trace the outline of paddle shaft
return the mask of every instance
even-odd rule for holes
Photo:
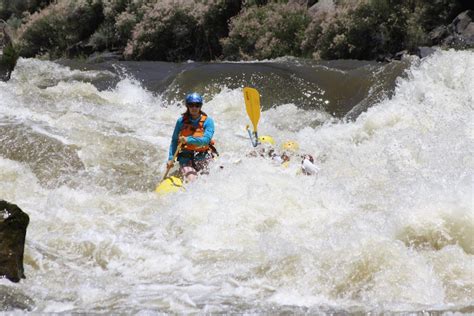
[[[175,152],[172,160],[173,162],[176,161],[177,156],[181,150],[182,145],[181,141],[179,144],[178,142],[178,146]],[[167,166],[166,172],[165,173],[162,179],[162,182],[168,175],[168,174],[172,167],[171,166]]]
[[[258,143],[258,138],[257,131],[254,131],[253,134],[247,126],[247,129],[251,142],[253,146],[253,147],[257,147]]]

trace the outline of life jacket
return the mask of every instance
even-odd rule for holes
[[[188,136],[197,137],[203,137],[204,133],[204,123],[208,117],[207,114],[201,111],[201,117],[199,121],[197,127],[192,124],[190,115],[186,113],[183,114],[183,124],[179,136],[183,136],[188,137]],[[218,155],[216,150],[214,146],[215,141],[211,139],[210,144],[206,145],[198,147],[198,146],[190,144],[186,144],[182,147],[185,150],[197,152],[206,152],[210,150]]]

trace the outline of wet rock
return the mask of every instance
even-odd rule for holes
[[[405,57],[409,55],[409,54],[408,50],[402,50],[404,51],[400,51],[394,54],[393,59],[396,60],[401,60]]]
[[[6,25],[4,21],[0,19],[0,80],[5,81],[9,80],[11,72],[13,71],[15,65],[18,58],[15,53],[12,42],[11,38],[8,33],[6,29]]]
[[[3,200],[0,200],[0,276],[8,279],[13,282],[19,282],[21,278],[25,278],[23,263],[24,250],[26,231],[29,221],[29,216],[20,209],[17,205],[9,203]]]
[[[468,10],[458,15],[454,20],[452,24],[452,26],[455,32],[461,35],[468,37],[472,37],[474,34],[474,26],[473,21],[474,15],[474,11]]]
[[[90,44],[83,41],[78,42],[72,45],[67,48],[67,56],[71,58],[76,57],[84,56],[88,56],[92,54],[94,51],[94,46]]]
[[[377,56],[376,61],[379,62],[391,62],[395,60],[397,60],[399,61],[410,55],[409,51],[407,50],[402,50],[404,51],[400,51],[394,54],[386,53],[388,54],[381,54]]]
[[[443,40],[444,39],[448,36],[450,35],[450,34],[446,25],[442,25],[437,27],[429,33],[429,36],[432,44],[437,45],[441,44]]]
[[[0,144],[8,144],[8,146],[0,146],[0,155],[4,158],[24,163],[29,166],[41,184],[49,188],[57,187],[66,184],[74,186],[77,174],[80,170],[84,170],[84,165],[78,155],[78,149],[76,146],[65,144],[61,141],[35,131],[27,125],[14,122],[10,124],[4,121],[0,128]]]
[[[34,306],[34,301],[29,297],[17,289],[12,288],[7,286],[0,286],[0,312],[20,310],[25,311],[31,311]]]
[[[418,47],[417,52],[416,50],[416,55],[421,58],[425,58],[425,57],[429,56],[435,52],[436,52],[436,49],[431,47]]]
[[[440,45],[446,47],[450,47],[459,49],[463,49],[474,48],[474,10],[468,10],[459,14],[453,21],[450,25],[446,26],[440,26],[431,31],[429,35],[431,40],[434,45]]]
[[[445,44],[446,44],[452,47],[461,48],[474,48],[474,11],[468,10],[458,15],[452,22],[449,27],[452,31],[452,35],[445,39]]]
[[[8,81],[10,77],[10,72],[8,68],[3,66],[0,62],[0,80],[3,81]],[[1,56],[1,52],[0,54]]]
[[[5,81],[9,80],[11,73],[13,70],[19,57],[18,51],[16,49],[11,36],[4,21],[0,19],[0,80]]]
[[[122,54],[118,52],[112,52],[106,51],[104,52],[96,52],[89,56],[87,60],[88,63],[99,63],[122,60],[123,58]]]
[[[393,59],[393,55],[388,53],[386,54],[379,54],[376,58],[375,60],[378,62],[388,63],[392,61]]]

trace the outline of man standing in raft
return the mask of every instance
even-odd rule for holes
[[[167,164],[168,168],[174,167],[174,155],[178,149],[178,144],[182,145],[178,154],[177,159],[180,165],[180,171],[184,178],[188,182],[193,181],[197,176],[198,172],[205,173],[208,169],[208,165],[214,154],[218,154],[213,145],[214,123],[213,119],[201,111],[203,100],[201,95],[197,93],[191,93],[186,96],[185,103],[187,109],[177,121],[172,137],[169,152],[169,158]]]

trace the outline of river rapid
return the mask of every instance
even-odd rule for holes
[[[289,58],[261,62],[231,63],[85,62],[20,59],[10,82],[0,82],[0,198],[19,205],[30,217],[24,259],[26,279],[17,284],[0,279],[3,310],[16,311],[83,313],[298,313],[442,311],[474,312],[474,262],[473,157],[474,51],[440,51],[424,59],[413,58],[388,64],[352,61],[318,62]],[[170,138],[177,118],[184,111],[181,100],[186,92],[195,90],[205,95],[204,111],[216,120],[215,138],[221,155],[211,166],[210,174],[186,186],[186,191],[159,197],[153,190],[164,172]],[[264,158],[247,156],[252,149],[245,127],[249,123],[241,89],[248,84],[261,92],[262,114],[258,127],[259,135],[272,135],[278,148],[286,140],[298,141],[301,153],[313,154],[321,171],[315,176],[301,175],[297,158],[286,169]]]

